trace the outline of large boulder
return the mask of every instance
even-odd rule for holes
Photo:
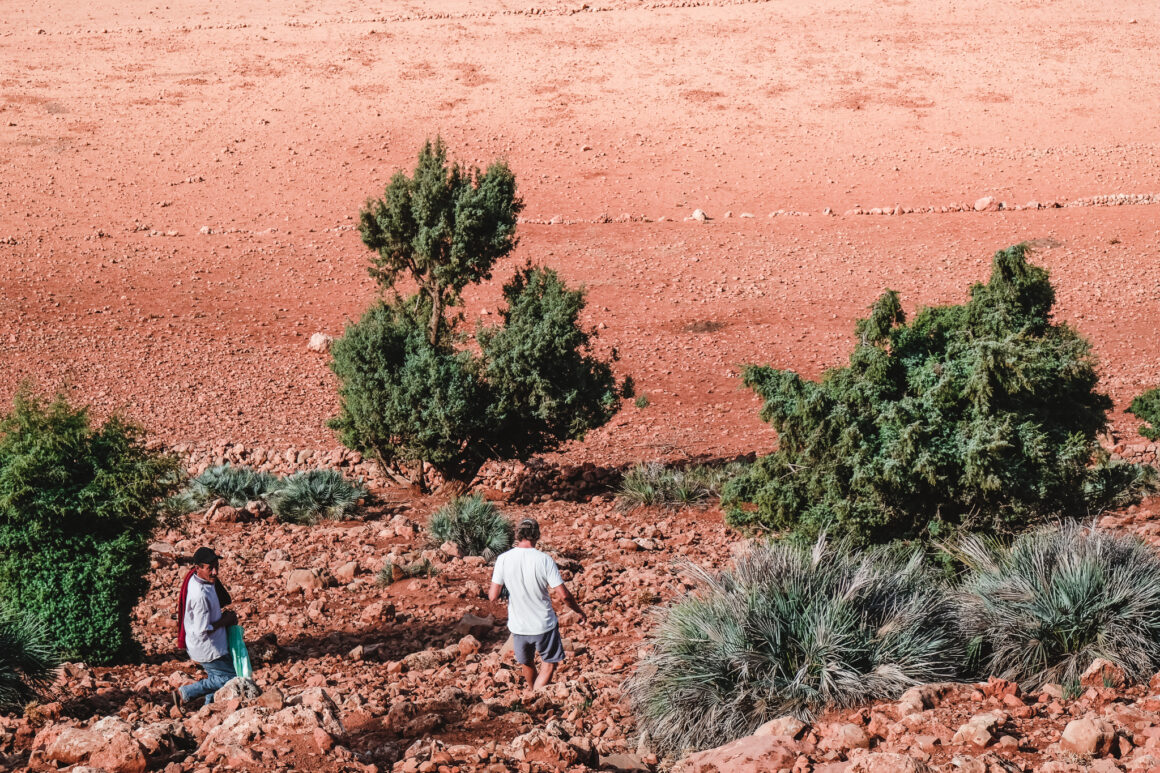
[[[766,735],[744,737],[723,746],[693,754],[680,761],[674,769],[674,773],[760,773],[793,767],[799,753],[785,737]]]
[[[1063,732],[1060,742],[1060,748],[1067,751],[1083,757],[1103,757],[1109,753],[1116,736],[1115,728],[1107,721],[1097,718],[1081,718],[1068,723]]]

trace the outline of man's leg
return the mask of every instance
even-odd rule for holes
[[[526,683],[530,688],[534,683],[537,677],[536,671],[533,665],[536,647],[534,640],[518,635],[513,635],[513,656],[519,666]]]
[[[537,638],[536,648],[541,658],[541,664],[534,683],[534,689],[540,689],[547,686],[551,680],[558,664],[564,660],[565,654],[561,637],[560,638],[558,626]]]
[[[212,703],[214,693],[236,676],[231,657],[227,655],[216,660],[201,664],[206,672],[205,678],[193,684],[180,687],[178,691],[181,696],[183,702],[188,702],[202,696],[206,696],[206,704]]]
[[[536,675],[534,686],[535,690],[545,687],[550,681],[558,664],[550,662],[542,662]]]

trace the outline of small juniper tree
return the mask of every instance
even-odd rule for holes
[[[390,298],[376,303],[332,345],[332,367],[339,379],[340,413],[330,422],[346,445],[372,455],[386,471],[396,473],[409,464],[412,484],[426,488],[425,466],[459,489],[469,484],[488,459],[527,458],[605,424],[619,408],[619,398],[632,390],[628,379],[618,384],[609,364],[592,353],[593,332],[580,326],[584,291],[568,289],[553,270],[527,266],[505,285],[501,325],[479,328],[470,347],[461,315],[450,315],[466,287],[489,279],[495,263],[516,246],[515,224],[522,207],[510,169],[497,161],[485,173],[448,163],[442,141],[425,144],[412,175],[395,174],[381,199],[370,200],[360,214],[362,241],[375,253],[370,271]],[[399,281],[412,279],[419,291],[406,298],[399,291]]]
[[[1127,411],[1144,422],[1139,428],[1139,432],[1143,437],[1154,441],[1160,439],[1160,387],[1148,390],[1135,397]]]
[[[516,194],[515,176],[504,162],[494,162],[484,174],[477,169],[466,169],[455,163],[448,165],[445,146],[439,138],[424,145],[411,178],[399,171],[392,178],[381,199],[369,200],[359,216],[359,228],[364,244],[375,252],[370,273],[384,289],[395,290],[398,279],[405,275],[415,281],[427,303],[427,341],[436,347],[445,332],[447,308],[461,304],[461,293],[466,286],[490,279],[494,262],[510,253],[516,245],[516,219],[524,204]]]
[[[1097,379],[1089,344],[1069,326],[1051,321],[1054,293],[1045,270],[1027,263],[1022,245],[996,253],[990,282],[974,286],[967,304],[923,309],[908,325],[896,292],[886,291],[856,328],[857,340],[848,367],[829,370],[819,384],[801,379],[796,373],[760,366],[747,367],[743,380],[765,400],[761,416],[779,432],[779,448],[727,486],[725,501],[732,522],[794,532],[808,539],[822,531],[864,542],[945,535],[947,528],[985,528],[994,533],[1012,533],[1053,514],[1082,515],[1136,498],[1152,478],[1144,467],[1111,462],[1095,438],[1105,426],[1110,400],[1096,389]]]
[[[0,422],[0,614],[28,615],[43,624],[51,646],[65,656],[99,664],[124,658],[138,650],[131,634],[132,610],[147,588],[150,541],[161,501],[179,487],[183,475],[176,458],[147,449],[141,429],[116,417],[94,427],[85,408],[75,409],[61,396],[48,404],[23,390],[16,396],[13,411]]]

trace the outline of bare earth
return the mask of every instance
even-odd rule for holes
[[[457,159],[480,166],[503,156],[515,171],[526,205],[519,249],[466,303],[470,320],[495,314],[501,282],[526,260],[547,263],[588,290],[587,318],[649,400],[553,458],[615,467],[642,460],[767,451],[776,439],[737,377],[743,364],[760,361],[815,376],[848,357],[854,322],[887,286],[900,291],[907,309],[964,300],[971,282],[985,280],[994,250],[1030,240],[1057,287],[1057,314],[1090,338],[1116,409],[1112,441],[1138,442],[1126,405],[1160,374],[1160,5],[1123,0],[1052,2],[618,2],[467,0],[389,3],[49,0],[0,6],[0,406],[29,378],[43,391],[66,386],[77,401],[137,418],[162,442],[210,451],[234,443],[271,449],[335,449],[339,443],[324,423],[336,410],[335,383],[324,356],[306,350],[312,332],[338,334],[376,295],[353,219],[396,169],[410,169],[421,142],[440,133]],[[178,666],[158,638],[150,673],[168,676]],[[364,759],[385,766],[415,738],[393,734],[387,751]],[[721,546],[728,536],[713,512],[700,518],[707,542]],[[616,652],[630,665],[641,630],[631,627]],[[268,547],[235,542],[238,557],[260,562]],[[625,536],[638,536],[640,518],[607,517]],[[402,505],[420,523],[435,504],[414,499]],[[167,609],[170,572],[147,603]],[[298,637],[267,618],[251,631]],[[482,744],[488,738],[457,728],[456,742]],[[567,515],[578,529],[597,517],[581,510]],[[439,600],[444,617],[472,606]],[[528,510],[550,520],[561,502]],[[631,620],[649,603],[633,594]]]

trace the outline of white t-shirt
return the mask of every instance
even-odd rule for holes
[[[186,649],[191,659],[199,663],[206,663],[222,657],[229,652],[226,627],[214,629],[212,624],[221,619],[222,613],[215,588],[212,583],[207,583],[194,576],[187,586],[184,623]]]
[[[511,633],[521,635],[539,635],[552,630],[557,624],[557,617],[552,607],[548,590],[564,584],[557,566],[550,556],[536,549],[515,547],[497,557],[491,582],[507,587],[509,595],[508,606],[508,627]]]

